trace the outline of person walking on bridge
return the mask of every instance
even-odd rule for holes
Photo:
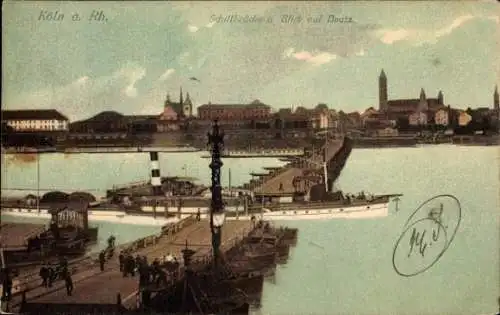
[[[71,275],[72,274],[68,271],[70,270],[66,270],[64,274],[64,279],[67,292],[67,295],[70,296],[72,295],[73,287],[73,283]]]
[[[49,288],[51,288],[54,280],[55,280],[56,275],[54,269],[50,263],[47,268],[48,279],[48,283],[47,284]]]
[[[112,235],[108,238],[107,242],[108,244],[108,248],[111,249],[115,247],[115,243],[116,239],[114,235]]]
[[[39,275],[42,279],[42,287],[48,288],[48,285],[49,271],[48,267],[44,264],[40,269]]]
[[[99,259],[100,269],[101,272],[104,271],[104,266],[106,258],[105,257],[105,252],[106,251],[102,250],[99,255]]]
[[[120,253],[118,257],[119,261],[119,269],[122,273],[124,269],[125,260],[125,257],[122,251],[120,251]]]

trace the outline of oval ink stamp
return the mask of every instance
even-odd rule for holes
[[[404,225],[402,234],[397,241],[394,247],[392,260],[394,269],[401,276],[409,277],[417,275],[424,272],[433,266],[444,254],[451,244],[455,236],[461,221],[461,206],[459,200],[455,197],[451,195],[438,195],[424,202],[413,212]]]

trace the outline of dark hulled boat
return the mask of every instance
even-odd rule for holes
[[[279,232],[281,235],[281,242],[288,245],[295,246],[297,242],[298,234],[298,229],[285,227],[286,228],[280,227]]]
[[[54,205],[51,209],[51,221],[49,227],[42,231],[28,237],[23,245],[16,248],[8,248],[4,249],[5,260],[8,266],[18,267],[27,266],[33,264],[38,264],[42,260],[52,259],[58,256],[75,257],[81,256],[86,253],[88,246],[97,242],[98,232],[98,228],[92,228],[88,226],[88,213],[85,204],[78,203]]]

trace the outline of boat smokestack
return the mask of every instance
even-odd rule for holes
[[[162,187],[160,171],[160,167],[158,159],[158,152],[150,152],[150,157],[151,177],[151,181],[152,191],[153,195],[162,195]]]

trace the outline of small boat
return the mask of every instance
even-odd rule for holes
[[[5,248],[4,253],[7,264],[14,267],[22,267],[40,263],[40,259],[51,259],[61,255],[69,257],[77,257],[82,256],[86,253],[88,246],[97,242],[98,234],[98,229],[89,227],[87,209],[82,205],[59,205],[49,210],[51,217],[51,223],[48,229],[36,230],[25,238],[24,244],[20,244],[15,248]],[[9,233],[8,229],[5,233]]]
[[[235,278],[231,279],[223,280],[220,285],[225,286],[230,286],[242,290],[245,294],[250,295],[261,293],[263,287],[264,279],[264,275],[257,272],[250,272],[245,275],[243,274],[238,274]]]

